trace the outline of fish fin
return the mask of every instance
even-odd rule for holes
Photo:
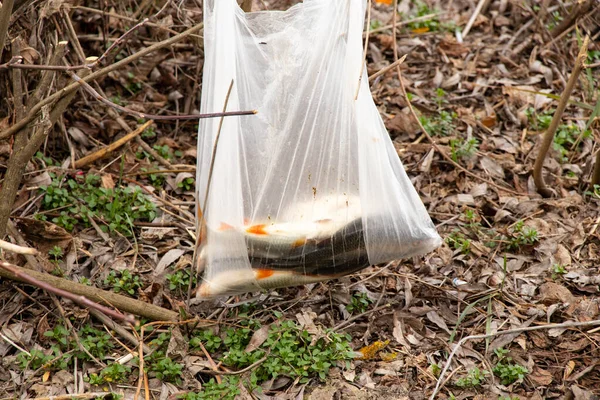
[[[268,233],[265,228],[266,228],[266,225],[264,224],[257,224],[259,225],[254,225],[247,228],[246,231],[246,232],[259,235],[267,235]]]
[[[221,222],[218,229],[220,231],[226,231],[233,230],[234,228],[233,226],[224,222]]]
[[[296,248],[304,246],[307,242],[307,239],[305,238],[299,238],[301,239],[297,239],[292,245],[293,248]]]
[[[271,277],[275,272],[274,270],[264,269],[255,269],[254,272],[255,272],[255,276],[257,280],[265,279]]]

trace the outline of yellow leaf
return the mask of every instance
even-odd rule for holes
[[[381,4],[391,5],[392,4],[392,0],[375,0],[376,3]]]
[[[422,28],[417,28],[412,30],[413,33],[418,34],[422,34],[428,32],[429,32],[429,27],[420,27]]]
[[[43,375],[42,381],[45,382],[49,379],[50,375],[50,371],[46,371]]]
[[[379,341],[374,342],[370,345],[366,346],[359,350],[359,351],[362,355],[361,359],[368,360],[374,358],[377,353],[388,345],[390,341],[388,340],[387,340],[383,342]]]

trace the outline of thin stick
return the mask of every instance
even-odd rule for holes
[[[32,284],[50,292],[55,288],[63,292],[68,291],[72,297],[78,298],[84,296],[92,301],[110,304],[116,308],[125,312],[142,316],[153,320],[168,321],[176,321],[180,318],[177,312],[169,310],[112,292],[85,285],[69,280],[33,270],[27,269],[10,264],[8,264],[10,268],[19,272],[19,275],[4,268],[0,268],[0,277]],[[101,310],[102,312],[116,319],[121,314],[109,309],[108,311]],[[27,279],[29,276],[42,284],[39,286]],[[60,293],[52,292],[61,295]]]
[[[208,198],[210,190],[216,157],[217,149],[222,129],[224,118],[222,117],[219,122],[218,128],[213,146],[211,157],[211,161],[208,173],[207,184],[201,215],[199,217],[199,228],[196,234],[196,243],[193,255],[193,265],[196,269],[195,273],[197,278],[199,272],[197,266],[199,254],[199,248],[202,243],[202,237],[206,224],[205,213],[206,213]],[[226,111],[233,86],[234,80],[232,79],[225,98],[223,109],[223,114]],[[189,308],[191,296],[192,280],[191,278],[188,287],[187,302]]]
[[[267,355],[250,365],[240,370],[234,371],[225,371],[203,370],[199,372],[202,373],[210,375],[239,375],[249,371],[253,369],[261,364],[268,359],[268,355]]]
[[[428,132],[426,131],[416,113],[409,99],[403,82],[402,75],[399,64],[396,69],[403,95],[413,118],[418,124],[421,130],[436,151],[447,161],[470,177],[486,183],[500,190],[517,195],[519,195],[519,193],[508,188],[502,187],[490,180],[484,178],[475,174],[463,167],[455,161],[441,149]],[[394,60],[398,60],[397,42],[395,24],[397,16],[397,12],[394,12],[393,20],[394,29],[393,27],[394,55]],[[394,9],[397,9],[397,4],[398,0],[394,0]]]
[[[212,358],[202,343],[203,342],[198,342],[199,345],[202,351],[206,357],[211,367],[215,372],[215,377],[216,380],[220,385],[221,381],[220,372],[217,367],[217,366]]]
[[[116,104],[107,99],[102,96],[86,82],[75,74],[70,74],[74,80],[81,84],[83,88],[97,100],[117,110],[134,116],[138,118],[158,120],[193,120],[197,119],[235,116],[252,115],[257,114],[257,110],[239,111],[199,114],[167,116],[142,113]]]
[[[124,326],[118,324],[104,314],[97,310],[91,308],[90,313],[101,322],[110,330],[113,330],[123,338],[128,341],[135,346],[139,348],[140,344],[138,339],[132,334],[126,330]],[[145,354],[148,354],[152,351],[146,345],[142,344],[142,347]]]
[[[30,356],[30,353],[26,350],[22,348],[15,343],[1,332],[0,333],[0,338],[1,338],[14,347],[20,351]]]
[[[25,272],[15,265],[0,260],[0,267],[14,275],[17,279],[24,281],[47,291],[71,300],[85,307],[96,309],[118,320],[135,324],[135,318],[130,315],[126,315],[103,306],[92,301],[82,295],[76,295],[70,292],[54,287],[43,281],[37,279]]]
[[[479,2],[465,27],[461,34],[462,38],[464,39],[467,35],[472,27],[477,17],[480,13],[483,8],[484,4],[489,0],[479,0]]]
[[[369,82],[373,81],[380,76],[386,73],[392,69],[402,64],[405,60],[407,56],[406,54],[399,59],[395,61],[391,64],[383,68],[370,76],[369,77]]]
[[[450,366],[452,359],[456,353],[466,341],[473,340],[486,339],[503,335],[527,332],[547,329],[566,328],[571,328],[600,325],[600,320],[590,320],[592,321],[578,322],[569,322],[529,327],[519,328],[487,334],[477,335],[473,335],[462,338],[456,345],[450,354],[443,369],[440,374],[435,388],[429,399],[434,400],[436,395],[441,388],[441,384],[444,376]]]
[[[82,81],[89,82],[104,76],[113,71],[118,70],[126,65],[158,50],[169,46],[184,39],[194,33],[202,29],[204,25],[200,24],[185,31],[180,34],[150,46],[116,63],[107,66],[83,78]],[[60,90],[36,104],[28,113],[25,117],[14,124],[10,127],[0,132],[0,140],[7,138],[22,129],[34,119],[42,109],[45,106],[52,103],[68,94],[76,90],[81,86],[78,82],[75,82]]]
[[[4,249],[4,250],[19,254],[35,255],[39,252],[37,250],[33,248],[20,246],[3,240],[0,240],[0,249]]]
[[[559,101],[551,122],[547,130],[544,135],[542,144],[534,164],[533,175],[535,185],[539,193],[546,198],[552,196],[552,191],[546,187],[542,173],[544,161],[548,151],[553,142],[555,133],[576,83],[583,67],[584,63],[587,58],[587,51],[590,37],[586,36],[577,56],[573,70]]]
[[[364,70],[366,64],[366,60],[368,48],[370,33],[370,28],[371,12],[372,4],[371,0],[369,0],[367,8],[367,29],[366,36],[364,45],[362,61],[361,66],[360,73],[358,81],[358,86],[356,90],[355,96],[355,100],[357,99],[359,94],[363,76]]]
[[[130,141],[138,135],[145,131],[148,127],[154,123],[151,119],[133,131],[105,147],[100,149],[95,152],[77,160],[74,164],[75,168],[82,168],[87,165],[105,156]]]
[[[343,321],[337,325],[332,328],[333,332],[341,329],[346,326],[350,323],[360,318],[374,313],[381,310],[391,307],[391,304],[386,304],[372,309],[363,313],[356,315],[352,317],[347,320]]]
[[[0,59],[4,49],[4,43],[5,43],[9,26],[10,16],[11,16],[14,3],[14,0],[6,0],[2,2],[2,6],[0,9]]]

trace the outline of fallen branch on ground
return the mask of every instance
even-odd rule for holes
[[[4,262],[0,262],[0,277],[9,279],[21,282],[30,283],[41,288],[52,292],[52,287],[61,290],[61,293],[55,293],[63,296],[62,291],[67,292],[73,297],[84,296],[93,302],[104,303],[124,312],[136,315],[157,321],[177,321],[179,318],[178,312],[173,311],[108,291],[85,285],[66,279],[9,264],[10,270],[6,269],[4,264],[8,264]],[[30,282],[25,276],[31,277],[42,284]],[[111,317],[116,318],[114,311],[109,309],[108,313]],[[107,314],[105,307],[103,307],[102,312]]]
[[[134,324],[136,323],[135,319],[131,316],[122,314],[99,304],[94,303],[82,295],[76,295],[65,290],[54,287],[43,281],[32,277],[29,272],[26,272],[15,265],[0,260],[0,267],[13,275],[16,280],[24,281],[47,291],[71,300],[87,308],[94,308],[116,319]]]

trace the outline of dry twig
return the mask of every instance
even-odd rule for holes
[[[178,313],[173,311],[121,295],[61,278],[48,274],[32,270],[25,269],[14,265],[10,265],[11,271],[4,269],[0,269],[0,276],[9,279],[33,284],[51,292],[53,288],[70,293],[73,297],[84,296],[94,302],[109,304],[117,309],[127,313],[134,314],[154,320],[167,321],[177,321],[179,317]],[[36,280],[36,282],[42,282],[41,286],[28,280],[24,275],[26,275]],[[117,318],[112,310],[107,311],[104,307],[102,312],[110,314],[113,318]],[[12,272],[17,270],[19,274]]]
[[[12,275],[7,275],[0,272],[0,275],[16,280],[23,281],[45,290],[48,292],[53,293],[71,300],[85,307],[97,309],[105,314],[109,315],[116,319],[134,324],[135,324],[135,320],[132,316],[122,314],[106,307],[91,301],[82,294],[76,295],[69,291],[58,288],[43,280],[33,277],[31,273],[20,268],[15,265],[6,262],[0,261],[0,267]]]
[[[572,73],[562,94],[551,122],[547,130],[544,135],[542,144],[535,162],[533,172],[533,176],[536,188],[541,195],[548,198],[552,195],[552,191],[546,187],[542,173],[543,169],[543,165],[548,151],[553,142],[555,133],[561,120],[563,114],[581,71],[587,58],[587,51],[590,37],[586,36],[579,51]]]
[[[133,131],[105,147],[76,161],[74,165],[76,169],[77,168],[82,168],[91,163],[95,161],[104,157],[133,139],[135,137],[145,131],[149,126],[153,124],[152,120],[146,122]]]
[[[14,0],[6,0],[2,2],[2,6],[0,9],[0,59],[3,52],[9,26],[9,23],[14,3]]]

